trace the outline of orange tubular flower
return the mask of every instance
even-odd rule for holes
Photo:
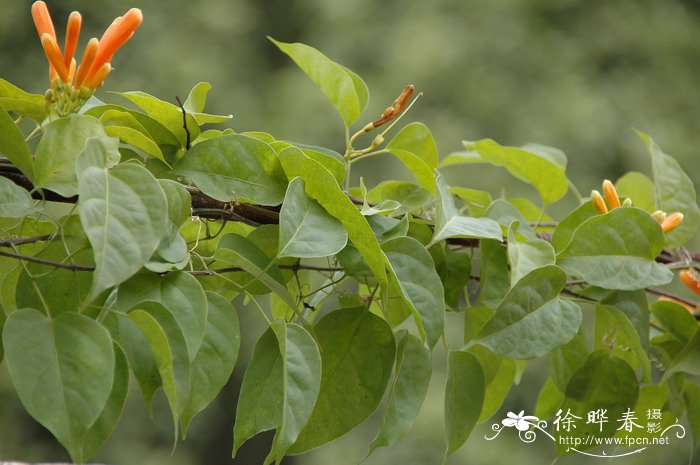
[[[88,42],[79,67],[74,57],[77,49],[82,23],[82,17],[77,11],[70,14],[66,30],[64,53],[59,47],[55,29],[46,5],[43,1],[36,1],[31,7],[33,19],[49,64],[50,89],[47,93],[47,105],[52,106],[61,117],[78,110],[103,82],[112,69],[110,62],[115,52],[130,39],[143,20],[142,12],[135,8],[130,10],[122,17],[118,17],[106,31],[99,42],[95,37]]]
[[[681,224],[684,218],[683,214],[679,212],[676,212],[669,215],[665,218],[661,224],[662,232],[666,233],[670,232]]]
[[[621,205],[619,197],[616,191],[615,187],[611,181],[606,179],[603,183],[602,188],[603,186],[603,193],[608,205],[610,209],[614,209],[620,207]]]
[[[689,268],[680,271],[679,274],[680,279],[686,286],[700,296],[700,278],[697,273],[694,269]]]

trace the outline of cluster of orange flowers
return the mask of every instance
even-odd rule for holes
[[[591,201],[600,214],[604,214],[613,209],[623,206],[632,206],[632,201],[628,198],[621,202],[612,181],[605,179],[602,186],[603,192],[602,196],[599,191],[595,190],[591,191]],[[683,221],[684,215],[679,212],[675,212],[668,215],[660,209],[650,215],[659,222],[664,233],[668,233],[680,225]]]
[[[79,67],[75,58],[82,22],[82,18],[79,12],[72,12],[67,22],[64,51],[61,51],[53,23],[46,5],[43,1],[37,1],[32,6],[31,11],[42,46],[49,62],[50,89],[47,93],[47,103],[53,106],[59,115],[64,116],[80,108],[102,83],[112,70],[111,61],[114,53],[130,39],[143,20],[142,12],[134,7],[123,16],[117,18],[107,29],[100,40],[92,38],[87,44]]]

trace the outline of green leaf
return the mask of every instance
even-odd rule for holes
[[[426,208],[432,203],[433,199],[430,193],[426,190],[414,184],[403,181],[384,181],[369,191],[367,200],[371,202],[380,203],[388,200],[392,200],[400,203],[402,206],[393,212],[394,216]]]
[[[480,247],[479,286],[479,303],[489,307],[494,307],[498,306],[509,289],[509,274],[506,250],[502,245],[500,240],[480,240]]]
[[[4,79],[0,79],[0,106],[7,112],[13,112],[20,115],[28,117],[38,123],[42,123],[48,115],[47,110],[46,99],[44,95],[32,94],[26,92],[11,84]]]
[[[228,234],[221,238],[215,257],[219,261],[233,267],[240,267],[244,270],[252,275],[258,280],[283,299],[291,309],[296,309],[296,301],[284,284],[281,272],[277,267],[271,266],[271,259],[247,238],[236,234]]]
[[[36,211],[33,200],[28,192],[23,188],[17,185],[12,181],[1,176],[0,181],[0,218],[21,218],[30,215]]]
[[[393,154],[406,165],[416,178],[421,186],[429,192],[434,193],[436,189],[435,176],[435,171],[438,165],[438,153],[436,144],[430,131],[423,123],[413,122],[403,127],[387,145],[385,148]]]
[[[429,351],[418,338],[403,330],[398,337],[398,345],[395,366],[394,380],[389,395],[379,432],[370,446],[369,454],[376,448],[389,446],[400,440],[411,428],[417,417],[427,393],[432,372]]]
[[[236,310],[230,302],[221,296],[212,292],[206,292],[208,304],[206,332],[201,346],[191,366],[191,380],[189,390],[189,395],[185,403],[181,417],[183,437],[186,436],[191,419],[210,404],[229,379],[237,360],[240,346],[240,328]]]
[[[545,157],[541,151],[537,150],[538,153],[523,148],[502,146],[491,139],[484,139],[475,142],[465,141],[464,145],[467,151],[451,154],[443,160],[442,166],[449,166],[457,164],[488,163],[492,165],[506,168],[514,177],[535,187],[546,204],[552,203],[563,197],[568,192],[568,181],[564,170],[560,165],[560,160],[553,159],[549,154]]]
[[[318,258],[334,255],[345,247],[348,239],[348,235],[341,222],[329,214],[314,200],[308,197],[304,190],[304,182],[299,178],[295,178],[290,183],[280,212],[279,245],[278,257]]]
[[[498,307],[493,317],[481,330],[477,338],[466,345],[469,347],[477,343],[486,347],[498,355],[518,359],[528,359],[544,355],[571,340],[579,329],[582,317],[580,307],[573,302],[561,299],[559,295],[566,284],[566,276],[558,267],[550,265],[534,270],[520,280],[508,293]]]
[[[16,391],[28,413],[49,430],[70,453],[74,462],[82,463],[85,459],[82,455],[83,441],[88,430],[99,417],[109,398],[113,383],[115,367],[115,357],[109,333],[95,321],[77,313],[67,312],[51,319],[33,309],[23,309],[12,313],[7,319],[3,333],[5,357]]]
[[[700,209],[697,204],[695,187],[692,181],[674,158],[664,153],[651,137],[637,130],[637,134],[645,144],[651,157],[653,177],[658,208],[670,213],[678,211],[685,215],[682,224],[666,235],[666,244],[670,247],[680,247],[693,237],[700,226]]]
[[[178,421],[184,410],[189,392],[191,374],[186,342],[179,327],[169,311],[159,303],[150,301],[139,303],[138,308],[129,312],[127,316],[138,328],[145,337],[155,359],[164,392],[168,400],[173,419],[175,440],[178,436]]]
[[[628,198],[632,200],[634,206],[651,213],[657,210],[656,196],[654,182],[644,174],[635,171],[631,171],[619,178],[615,184],[616,190],[620,198]]]
[[[0,80],[0,134],[2,134],[2,138],[0,138],[0,152],[31,181],[35,179],[34,165],[33,158],[23,135],[19,128],[2,106],[2,83],[6,81]]]
[[[488,218],[475,218],[462,216],[458,213],[448,187],[441,176],[437,176],[437,182],[436,217],[434,234],[430,244],[434,244],[442,240],[455,236],[485,239],[492,239],[501,240],[502,235],[500,227],[496,222]]]
[[[287,185],[287,181],[275,151],[266,143],[252,137],[236,134],[231,134],[199,143],[193,147],[173,167],[174,173],[190,178],[203,193],[220,201],[226,202],[233,201],[250,202],[265,205],[277,205],[282,203]]]
[[[349,239],[358,250],[376,278],[383,287],[388,283],[381,250],[378,242],[366,218],[362,215],[336,182],[331,173],[318,163],[307,156],[299,149],[295,147],[290,147],[280,152],[279,156],[288,178],[300,177],[304,182],[306,193],[310,198],[314,199],[331,215],[340,220],[347,232]]]
[[[569,273],[582,278],[593,285],[609,289],[636,290],[651,286],[668,284],[672,279],[674,274],[665,267],[656,263],[655,259],[664,247],[664,236],[658,223],[647,213],[639,209],[623,207],[612,210],[606,214],[593,217],[584,222],[574,233],[571,242],[557,257],[557,264]]]
[[[368,311],[365,307],[342,309],[332,312],[320,319],[313,329],[321,353],[322,361],[321,389],[312,415],[297,441],[288,452],[293,455],[299,454],[327,443],[343,435],[364,421],[378,407],[386,388],[395,358],[395,342],[390,328],[384,320]]]
[[[125,355],[118,346],[114,346],[115,358],[115,367],[113,384],[107,401],[98,419],[91,425],[86,434],[82,446],[82,458],[87,461],[98,452],[110,437],[121,417],[127,394],[129,385],[129,369]]]
[[[448,376],[445,391],[445,427],[447,435],[447,449],[445,455],[445,459],[462,447],[470,434],[480,415],[484,398],[484,375],[478,360],[473,354],[461,351],[451,351],[448,357]]]
[[[548,265],[553,265],[555,262],[555,252],[550,243],[542,239],[518,239],[517,233],[520,223],[514,220],[509,229],[508,236],[508,255],[511,268],[511,286],[515,285],[521,278],[535,269]]]
[[[548,354],[549,360],[549,373],[552,381],[559,390],[564,392],[573,374],[586,360],[590,352],[583,332],[580,329],[575,336],[570,341],[554,350]]]
[[[34,186],[49,189],[65,197],[70,197],[79,193],[76,171],[80,172],[85,168],[78,165],[77,160],[84,150],[96,150],[95,141],[92,148],[88,148],[90,138],[96,138],[100,143],[100,149],[104,154],[105,160],[102,164],[111,166],[119,162],[118,140],[107,136],[101,124],[94,118],[83,115],[74,114],[69,117],[56,120],[44,126],[44,133],[37,148],[34,167],[35,171]]]
[[[459,311],[460,305],[460,299],[464,292],[471,278],[471,272],[472,266],[470,253],[467,251],[453,250],[445,246],[445,261],[443,270],[438,269],[444,288],[445,303],[450,311]]]
[[[175,181],[160,178],[158,181],[167,199],[169,223],[156,251],[149,261],[144,266],[151,271],[161,273],[185,268],[190,258],[188,246],[179,231],[181,225],[191,216],[191,197],[185,186]]]
[[[624,358],[630,366],[636,369],[640,367],[642,374],[642,382],[651,383],[651,368],[650,361],[643,347],[638,333],[625,314],[616,308],[608,305],[596,305],[595,332],[595,350],[607,348],[617,356]]]
[[[164,306],[175,320],[185,340],[190,362],[194,361],[196,357],[206,333],[207,317],[207,299],[204,291],[197,279],[185,272],[175,272],[162,275],[145,272],[136,275],[119,286],[112,305],[114,309],[124,312],[128,311],[142,302],[147,301],[157,302]]]
[[[672,375],[678,372],[683,372],[695,376],[700,376],[700,329],[697,328],[693,336],[686,345],[674,358],[667,367],[662,379],[662,383],[667,381]]]
[[[194,118],[199,125],[224,122],[232,118],[232,115],[215,115],[203,113],[207,95],[212,86],[207,82],[201,82],[196,84],[190,92],[183,106],[186,112],[194,117]]]
[[[693,436],[693,443],[696,450],[700,444],[700,386],[689,380],[685,380],[683,386],[683,396],[686,408],[688,421],[690,424]]]
[[[267,463],[273,459],[279,464],[284,457],[287,451],[296,441],[304,427],[311,417],[320,390],[322,369],[319,349],[313,337],[302,327],[296,324],[288,323],[279,320],[272,325],[278,341],[280,353],[283,354],[282,385],[283,391],[281,420],[276,432],[271,453],[265,461]]]
[[[317,50],[309,46],[299,43],[284,43],[268,37],[278,48],[292,59],[322,91],[337,110],[347,127],[353,124],[365,108],[368,101],[368,90],[361,78],[346,68],[334,62]]]
[[[698,326],[697,322],[684,307],[676,303],[670,301],[658,300],[651,305],[651,310],[656,319],[666,331],[666,332],[684,345],[688,343],[697,330]]]
[[[444,292],[440,278],[436,272],[434,263],[427,250],[417,240],[407,237],[398,237],[383,243],[382,249],[386,255],[390,267],[397,280],[400,291],[414,316],[416,324],[425,342],[429,348],[433,348],[443,334],[445,321],[445,311]]]
[[[535,416],[541,419],[545,419],[554,417],[561,406],[565,399],[565,394],[561,391],[559,389],[554,381],[550,378],[548,378],[539,395],[535,410]]]
[[[567,247],[571,241],[577,228],[590,218],[599,215],[592,202],[588,201],[583,203],[561,221],[557,226],[552,237],[551,244],[558,254]]]
[[[518,233],[528,239],[536,239],[537,235],[529,223],[516,207],[506,200],[500,199],[496,199],[488,208],[485,213],[485,217],[494,220],[500,225],[504,235],[507,234],[508,229],[514,221],[518,221],[520,226]]]
[[[185,146],[187,138],[187,134],[184,128],[184,122],[182,110],[177,106],[171,103],[163,101],[143,92],[137,91],[131,92],[115,93],[129,100],[146,112],[146,114],[160,123],[175,135],[181,146]],[[190,140],[194,140],[200,135],[200,129],[193,115],[189,114],[186,117],[187,125],[190,135]]]
[[[495,355],[489,350],[482,346],[477,345],[468,350],[478,359],[484,374],[484,399],[480,415],[477,423],[483,423],[496,413],[503,403],[513,384],[516,374],[516,361],[503,358]]]
[[[493,201],[492,195],[488,192],[464,187],[450,187],[449,192],[466,204],[472,216],[477,217],[484,216],[486,211]]]
[[[646,291],[641,289],[636,291],[612,291],[601,300],[599,303],[612,306],[624,314],[635,329],[639,336],[640,341],[645,351],[649,351],[649,304],[647,298]]]
[[[128,109],[122,106],[109,104],[111,105],[101,105],[93,107],[86,111],[85,115],[91,116],[99,119],[108,112],[118,112],[127,114],[133,118],[139,124],[134,128],[144,128],[147,132],[145,133],[160,146],[175,146],[180,147],[180,143],[177,137],[166,127],[161,123],[150,116],[138,111]]]
[[[131,163],[120,164],[108,170],[98,160],[102,155],[106,159],[106,148],[100,139],[88,139],[85,151],[78,160],[79,202],[80,219],[94,251],[96,268],[93,278],[92,298],[106,289],[124,281],[137,272],[149,259],[158,246],[167,224],[167,205],[164,193],[157,181],[145,168]]]

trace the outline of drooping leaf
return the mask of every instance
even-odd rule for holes
[[[279,231],[280,235],[278,257],[314,258],[330,256],[340,251],[347,243],[348,235],[340,221],[327,213],[316,201],[308,197],[304,190],[304,183],[300,178],[296,178],[290,182],[280,213],[280,226]]]
[[[543,355],[571,340],[578,330],[582,317],[580,307],[573,302],[561,298],[560,293],[566,284],[566,276],[558,267],[550,265],[534,270],[520,280],[508,293],[498,307],[493,317],[481,330],[477,338],[469,343],[467,347],[477,343],[485,346],[498,355],[518,359],[528,359]]]
[[[3,136],[0,139],[0,153],[4,156],[26,176],[30,181],[34,180],[35,175],[33,158],[23,135],[19,128],[3,107],[2,103],[2,83],[6,81],[0,80],[0,132]]]
[[[501,230],[498,223],[488,218],[475,218],[459,215],[447,185],[442,178],[442,176],[437,176],[437,189],[435,231],[430,244],[434,244],[442,240],[455,236],[485,239],[492,239],[501,240],[502,236]]]
[[[700,226],[700,209],[697,204],[695,187],[693,182],[683,170],[678,162],[672,157],[664,153],[651,137],[637,130],[637,134],[645,144],[651,157],[653,178],[658,207],[668,213],[679,211],[685,215],[682,224],[666,235],[666,244],[671,247],[680,247],[690,239],[697,231]]]
[[[13,383],[23,405],[30,414],[50,431],[69,452],[74,461],[81,463],[86,459],[82,455],[83,441],[88,430],[99,417],[108,400],[112,388],[115,368],[115,357],[111,339],[106,329],[90,318],[73,312],[65,312],[51,319],[34,309],[23,309],[12,313],[6,321],[3,333],[5,356]]]
[[[317,50],[309,46],[299,43],[283,43],[268,37],[279,49],[290,57],[309,77],[321,90],[337,110],[347,127],[353,124],[365,108],[368,101],[368,90],[361,78],[346,68],[334,62]]]
[[[445,321],[445,312],[444,291],[432,259],[426,249],[417,240],[407,237],[398,237],[383,243],[381,248],[385,253],[394,276],[396,277],[399,289],[414,315],[415,320],[421,334],[429,348],[433,348],[443,333]]]
[[[658,223],[645,212],[635,208],[622,207],[615,209],[604,215],[600,215],[590,218],[577,228],[568,246],[558,254],[557,264],[568,272],[584,279],[591,284],[609,289],[636,290],[650,286],[668,284],[674,275],[665,267],[657,263],[655,259],[664,247],[664,236]]]
[[[1,177],[0,180],[0,218],[21,218],[30,215],[36,211],[33,200],[27,191],[7,178]]]
[[[93,278],[92,296],[124,281],[134,274],[146,263],[158,246],[167,224],[167,205],[165,195],[155,178],[143,167],[128,163],[118,165],[108,169],[99,162],[108,159],[107,150],[101,140],[93,138],[88,140],[85,152],[78,158],[79,210],[81,222],[94,251],[96,268]]]
[[[484,378],[482,369],[476,357],[468,352],[454,351],[449,353],[448,362],[448,377],[445,392],[445,427],[447,435],[447,447],[445,458],[460,449],[465,443],[480,415],[484,398]]]
[[[520,224],[517,220],[511,224],[508,234],[508,255],[511,268],[511,287],[524,276],[535,269],[548,265],[553,265],[555,262],[555,252],[550,243],[542,239],[519,239],[516,234]]]
[[[320,319],[313,329],[322,357],[321,389],[312,415],[296,442],[288,452],[293,455],[302,453],[320,446],[343,435],[365,420],[377,407],[385,391],[395,358],[395,342],[390,328],[384,320],[368,311],[364,306],[337,310]],[[337,402],[340,397],[344,402]]]
[[[393,154],[406,165],[416,178],[421,186],[429,192],[434,193],[436,188],[435,179],[435,171],[438,165],[438,153],[436,144],[430,131],[424,124],[417,122],[413,122],[403,127],[387,145],[385,148]]]

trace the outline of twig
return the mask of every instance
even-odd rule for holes
[[[178,95],[175,97],[182,111],[183,117],[183,127],[186,134],[186,143],[185,147],[188,151],[189,150],[191,146],[191,136],[187,123],[187,113]]]
[[[62,269],[76,271],[94,271],[96,267],[63,263],[41,258],[19,254],[0,250],[0,256],[3,256],[28,262],[40,264]]]
[[[29,237],[20,237],[12,239],[4,239],[0,240],[0,247],[10,247],[28,244],[50,240],[53,236],[51,233],[46,235],[35,236]]]

